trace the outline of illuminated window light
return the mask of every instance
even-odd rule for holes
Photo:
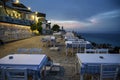
[[[0,8],[2,8],[2,5],[0,5]]]

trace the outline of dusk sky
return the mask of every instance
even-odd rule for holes
[[[32,11],[36,11],[44,13],[46,13],[47,17],[46,15],[47,20],[51,21],[52,24],[57,24],[64,27],[65,29],[70,30],[74,30],[82,32],[107,32],[105,33],[109,32],[120,33],[120,0],[20,0],[20,2],[21,2],[27,6],[32,8],[31,9]]]

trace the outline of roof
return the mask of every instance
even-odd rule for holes
[[[26,6],[21,3],[13,3],[11,4],[15,7],[24,8],[28,8]]]
[[[91,53],[87,54],[82,54],[78,53],[77,56],[81,63],[85,63],[83,64],[90,63],[95,63],[100,64],[104,63],[113,64],[120,64],[120,54],[89,54]]]
[[[16,10],[28,12],[33,13],[31,10],[26,9],[22,9],[16,8]]]
[[[9,55],[1,59],[0,60],[0,64],[11,65],[38,65],[42,64],[42,62],[45,58],[46,60],[46,55],[36,54],[12,54],[10,55]]]
[[[20,11],[32,12],[33,11],[29,10],[28,9],[24,4],[20,3],[12,3],[13,8]]]
[[[6,5],[6,7],[20,11],[31,12],[33,12],[27,8],[24,4],[20,3],[12,3],[12,6]]]
[[[46,17],[46,14],[38,12],[37,15],[39,17]]]

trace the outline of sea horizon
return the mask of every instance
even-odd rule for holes
[[[120,47],[120,36],[119,38],[120,34],[120,33],[95,33],[87,32],[89,33],[85,32],[77,32],[78,35],[79,33],[82,37],[91,42],[94,42],[98,44],[105,44],[103,43],[107,44],[111,44],[111,46],[116,47]]]

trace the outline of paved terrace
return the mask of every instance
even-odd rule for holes
[[[17,49],[20,48],[41,48],[42,50],[42,54],[45,54],[50,57],[53,61],[53,62],[57,63],[61,63],[59,64],[63,67],[62,74],[64,74],[60,76],[58,75],[54,76],[54,74],[52,77],[52,75],[48,77],[48,79],[46,77],[46,80],[76,80],[80,80],[79,75],[78,76],[75,72],[75,65],[76,57],[74,56],[66,56],[65,51],[65,45],[63,40],[61,40],[59,44],[60,46],[60,51],[52,51],[48,48],[50,47],[44,47],[42,46],[42,42],[40,41],[43,36],[37,36],[35,37],[34,37],[27,39],[22,40],[9,43],[4,45],[5,46],[0,46],[0,58],[1,58],[9,54],[17,53]]]

